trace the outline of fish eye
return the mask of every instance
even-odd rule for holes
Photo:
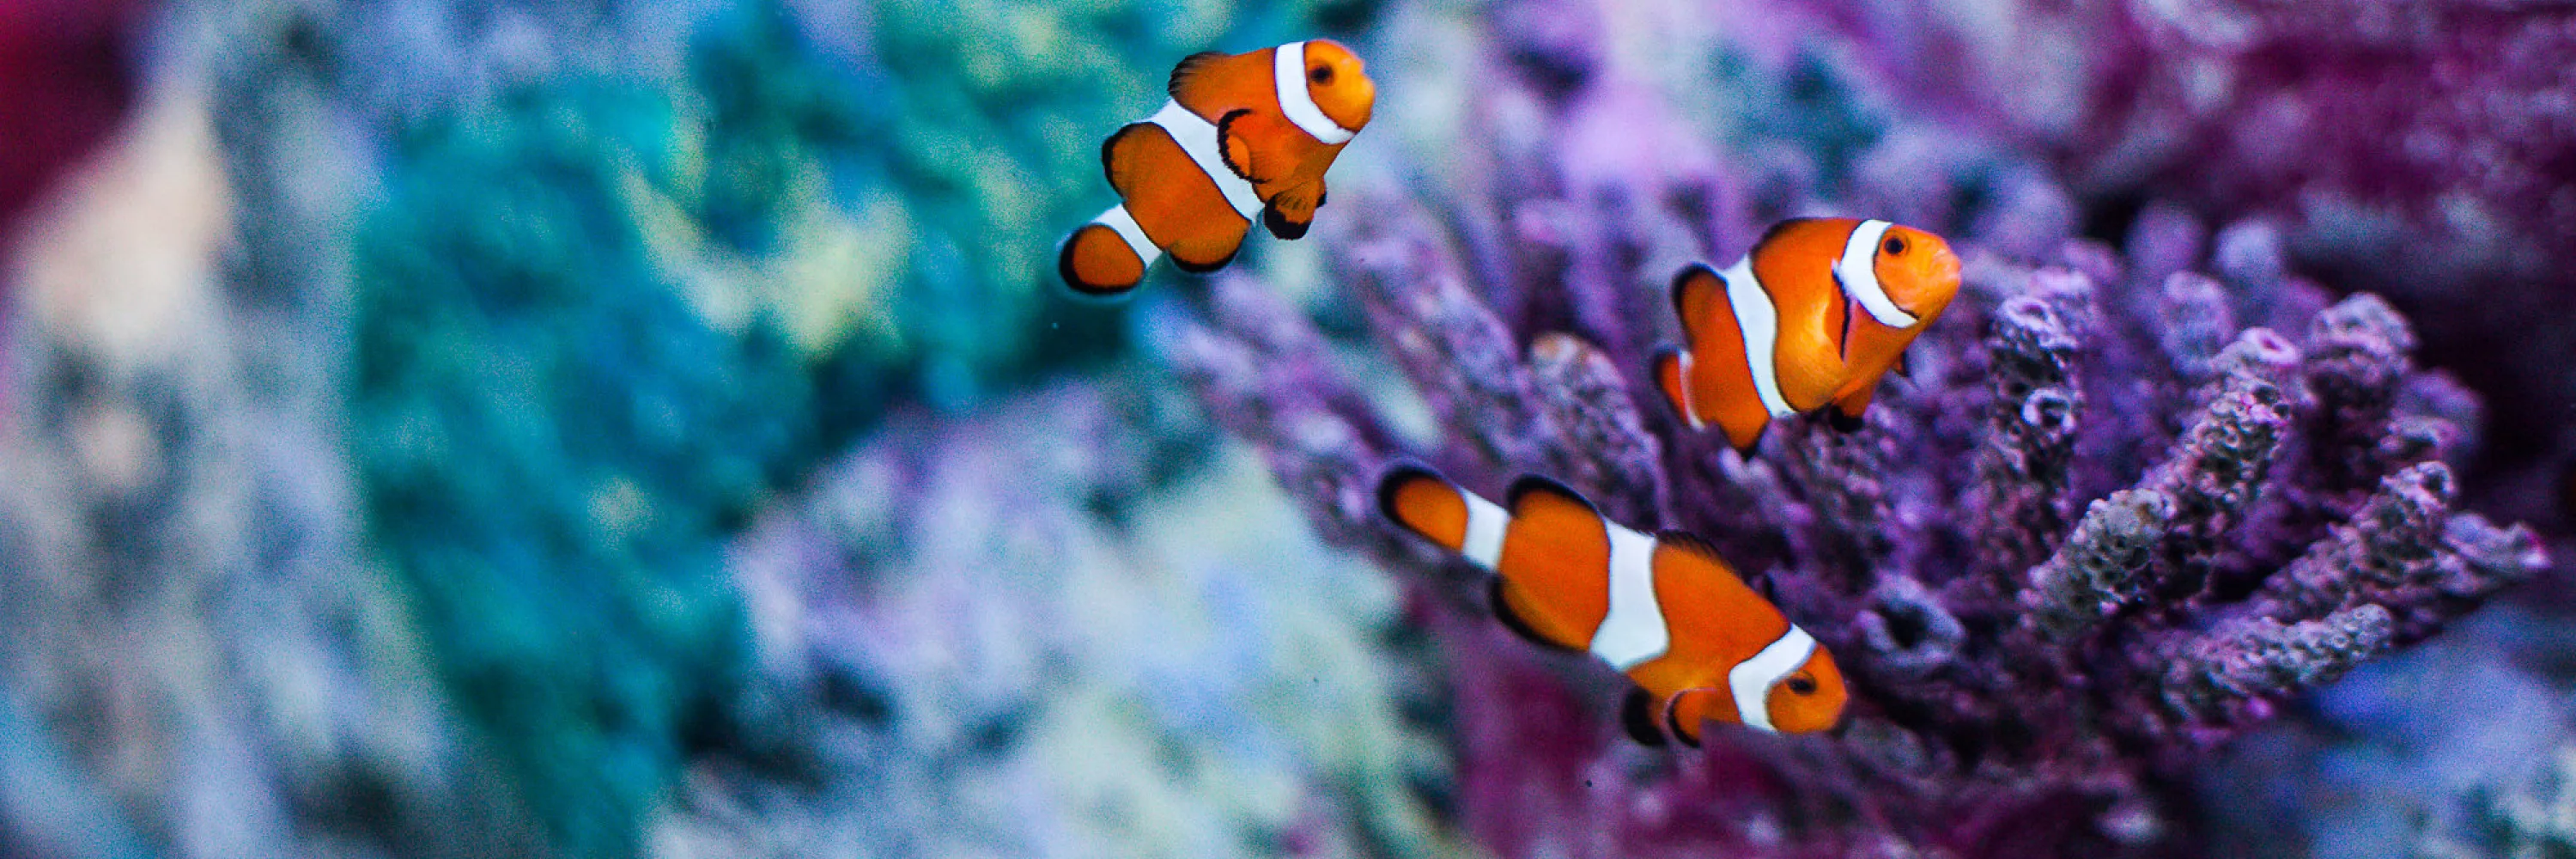
[[[1907,244],[1902,236],[1890,236],[1886,241],[1884,245],[1885,252],[1890,255],[1901,255],[1907,250]]]
[[[1792,676],[1786,680],[1785,684],[1789,691],[1797,695],[1804,696],[1814,694],[1817,690],[1817,683],[1808,675],[1801,673]]]
[[[1322,65],[1310,70],[1310,78],[1314,84],[1330,84],[1334,78],[1332,67],[1328,65]]]

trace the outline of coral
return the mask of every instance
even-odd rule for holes
[[[1772,32],[1842,34],[1850,62],[1892,82],[1893,97],[1941,104],[1954,122],[2019,140],[2054,160],[2074,192],[2116,230],[2124,214],[2172,202],[2230,218],[2259,215],[2298,268],[2330,272],[2344,288],[2378,291],[2423,323],[2428,355],[2462,375],[2494,400],[2498,464],[2576,466],[2576,439],[2561,416],[2576,399],[2576,377],[2559,371],[2576,352],[2576,340],[2559,326],[2529,326],[2528,319],[2564,318],[2576,304],[2576,279],[2557,251],[2576,240],[2576,205],[2566,153],[2576,148],[2576,78],[2561,59],[2576,49],[2576,13],[2554,4],[2444,0],[2392,3],[2352,0],[2283,4],[2238,0],[2082,5],[2003,0],[1973,3],[1757,3],[1737,14],[1787,19]],[[2517,487],[2499,484],[2492,496],[2519,515],[2567,515]]]
[[[2212,745],[2273,714],[2281,701],[2418,639],[2545,563],[2533,534],[2456,508],[2451,466],[2476,412],[2447,381],[2413,367],[2407,321],[2366,293],[2335,301],[2290,270],[2257,226],[2230,229],[2206,252],[2186,214],[2142,221],[2123,252],[2072,237],[2061,190],[2041,170],[1963,138],[1941,171],[1921,170],[1928,127],[1872,109],[1867,87],[1800,64],[1732,66],[1716,85],[1756,104],[1803,100],[1846,105],[1849,139],[1739,125],[1730,159],[1684,157],[1663,170],[1579,146],[1600,122],[1645,139],[1688,124],[1671,101],[1637,93],[1615,65],[1553,30],[1518,32],[1505,20],[1494,49],[1455,73],[1481,82],[1449,151],[1500,171],[1496,180],[1423,190],[1428,206],[1384,189],[1324,235],[1344,299],[1317,307],[1326,318],[1357,317],[1433,418],[1427,446],[1405,435],[1405,402],[1336,354],[1340,346],[1254,277],[1220,278],[1205,308],[1163,323],[1159,347],[1225,427],[1257,448],[1327,539],[1370,555],[1441,608],[1431,624],[1459,678],[1462,822],[1501,855],[1547,855],[1578,831],[1617,856],[1729,849],[1743,855],[1928,852],[1998,856],[2106,848],[2148,849],[2185,837],[2164,791]],[[1488,493],[1524,470],[1563,478],[1633,524],[1701,533],[1835,653],[1854,686],[1856,717],[1838,736],[1791,739],[1731,732],[1676,760],[1621,745],[1608,710],[1618,682],[1592,663],[1540,654],[1490,630],[1471,571],[1399,538],[1364,502],[1378,469],[1409,455]],[[1646,350],[1675,330],[1657,291],[1685,258],[1731,259],[1770,217],[1807,212],[1902,213],[1955,238],[1968,262],[1961,297],[1912,350],[1912,378],[1885,383],[1862,431],[1847,436],[1802,419],[1778,427],[1751,458],[1679,428],[1644,378]],[[1529,140],[1568,141],[1553,158],[1514,148]],[[1568,354],[1611,372],[1565,375]]]

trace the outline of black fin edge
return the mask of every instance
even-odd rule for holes
[[[1623,702],[1621,709],[1621,724],[1628,736],[1642,746],[1659,747],[1667,745],[1670,741],[1648,709],[1652,706],[1649,693],[1642,688],[1632,688]]]
[[[1654,534],[1656,540],[1660,544],[1673,546],[1678,549],[1698,555],[1721,564],[1726,563],[1714,545],[1699,535],[1677,529],[1663,529]]]
[[[1866,419],[1862,416],[1844,414],[1838,407],[1827,408],[1827,415],[1828,425],[1837,432],[1846,434],[1857,432],[1866,426]]]
[[[1693,732],[1684,731],[1679,721],[1678,712],[1678,704],[1683,696],[1694,690],[1684,690],[1668,699],[1663,709],[1663,722],[1673,738],[1681,744],[1694,749],[1702,748],[1702,743]]]
[[[1531,492],[1551,492],[1565,496],[1590,510],[1596,515],[1600,515],[1600,510],[1588,497],[1557,480],[1530,472],[1515,479],[1506,492],[1505,509],[1516,511],[1523,496]]]
[[[1538,633],[1513,611],[1503,592],[1504,581],[1498,574],[1489,579],[1488,590],[1489,608],[1498,622],[1517,637],[1544,650],[1560,653],[1584,653],[1583,649],[1571,647],[1548,639]]]
[[[1686,265],[1673,276],[1668,289],[1668,298],[1676,318],[1687,333],[1689,320],[1683,317],[1681,293],[1683,286],[1694,272],[1705,272],[1723,284],[1725,279],[1709,264],[1703,261],[1695,261]]]
[[[1202,63],[1215,59],[1222,58],[1227,55],[1220,51],[1210,50],[1194,53],[1184,58],[1176,64],[1172,73],[1167,80],[1167,94],[1174,99],[1179,98],[1179,92],[1186,78],[1194,75],[1194,68]]]
[[[1389,521],[1409,531],[1414,530],[1397,515],[1394,507],[1395,493],[1402,482],[1413,477],[1421,476],[1448,483],[1447,479],[1436,470],[1425,464],[1408,459],[1395,461],[1383,471],[1375,493],[1379,514]]]
[[[1237,119],[1253,112],[1247,108],[1239,108],[1220,117],[1215,124],[1217,145],[1217,153],[1224,166],[1246,182],[1259,183],[1243,166],[1235,164],[1230,157],[1226,142],[1230,137],[1230,124]]]
[[[1071,256],[1074,240],[1084,231],[1093,227],[1110,228],[1097,224],[1086,224],[1066,234],[1058,246],[1058,266],[1060,279],[1077,297],[1089,300],[1103,300],[1119,298],[1131,294],[1136,287],[1142,284],[1144,278],[1140,275],[1137,283],[1121,287],[1098,287],[1080,280],[1075,274]]]
[[[1112,161],[1116,141],[1125,135],[1146,127],[1159,127],[1145,122],[1134,122],[1122,126],[1103,139],[1101,146],[1100,157],[1104,180],[1109,182],[1116,191]]]
[[[1290,221],[1281,213],[1274,203],[1266,203],[1261,213],[1264,226],[1275,238],[1293,241],[1303,238],[1308,232],[1312,222],[1301,224]]]
[[[1235,249],[1216,262],[1203,266],[1191,263],[1176,255],[1170,255],[1175,267],[1185,272],[1193,274],[1208,274],[1224,269],[1238,257],[1241,251],[1242,243],[1238,242]]]

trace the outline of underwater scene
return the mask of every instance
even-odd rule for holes
[[[1385,857],[1389,859],[2191,857],[2576,858],[2576,4],[2531,0],[13,0],[0,21],[0,857]]]

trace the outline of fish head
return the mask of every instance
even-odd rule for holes
[[[1332,40],[1320,39],[1304,42],[1307,85],[1311,99],[1326,116],[1343,129],[1358,131],[1370,121],[1375,94],[1373,81],[1366,75],[1364,63],[1346,47]]]
[[[1844,679],[1830,654],[1819,646],[1799,668],[1773,683],[1767,694],[1765,703],[1774,729],[1782,733],[1811,733],[1830,729],[1839,722],[1849,699]]]
[[[1960,260],[1945,240],[1935,234],[1898,224],[1885,230],[1874,256],[1875,273],[1888,298],[1900,309],[1919,320],[1928,321],[1939,315],[1956,293],[1960,285]]]

